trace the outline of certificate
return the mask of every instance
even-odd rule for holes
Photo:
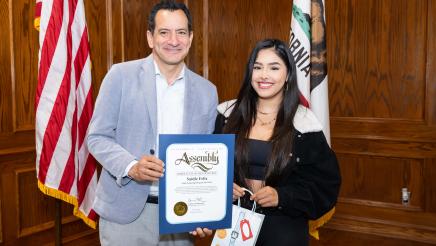
[[[163,234],[193,231],[197,227],[210,229],[227,228],[231,227],[232,208],[234,145],[235,138],[233,134],[200,134],[196,135],[188,134],[160,134],[159,139],[159,157],[165,164],[164,176],[159,180],[159,233]]]

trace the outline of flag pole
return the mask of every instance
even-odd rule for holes
[[[61,241],[62,225],[61,224],[61,207],[62,201],[58,199],[55,199],[55,246],[59,246],[62,244]]]

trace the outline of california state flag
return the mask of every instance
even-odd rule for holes
[[[294,0],[293,3],[290,33],[290,50],[294,58],[297,69],[297,81],[300,92],[300,102],[313,111],[323,126],[323,132],[330,145],[330,132],[329,115],[328,92],[327,69],[326,44],[326,36],[325,7],[324,0]],[[319,239],[318,228],[328,221],[334,213],[335,207],[318,219],[313,221],[309,221],[309,231],[312,236]]]
[[[328,89],[327,72],[325,18],[324,0],[294,0],[293,5],[290,35],[290,50],[296,63],[297,69],[297,81],[301,94],[300,98],[303,105],[311,108],[323,125],[323,131],[329,143],[330,143],[329,108],[328,101]]]

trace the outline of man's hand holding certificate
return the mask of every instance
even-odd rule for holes
[[[234,135],[221,134],[219,135],[160,135],[159,141],[160,145],[159,154],[165,165],[165,173],[159,184],[159,196],[160,234],[193,231],[197,228],[205,228],[214,229],[231,227],[231,212],[233,175],[234,147]]]

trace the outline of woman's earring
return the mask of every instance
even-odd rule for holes
[[[288,89],[288,85],[289,85],[288,81],[285,82],[286,84],[285,90],[287,91]]]

